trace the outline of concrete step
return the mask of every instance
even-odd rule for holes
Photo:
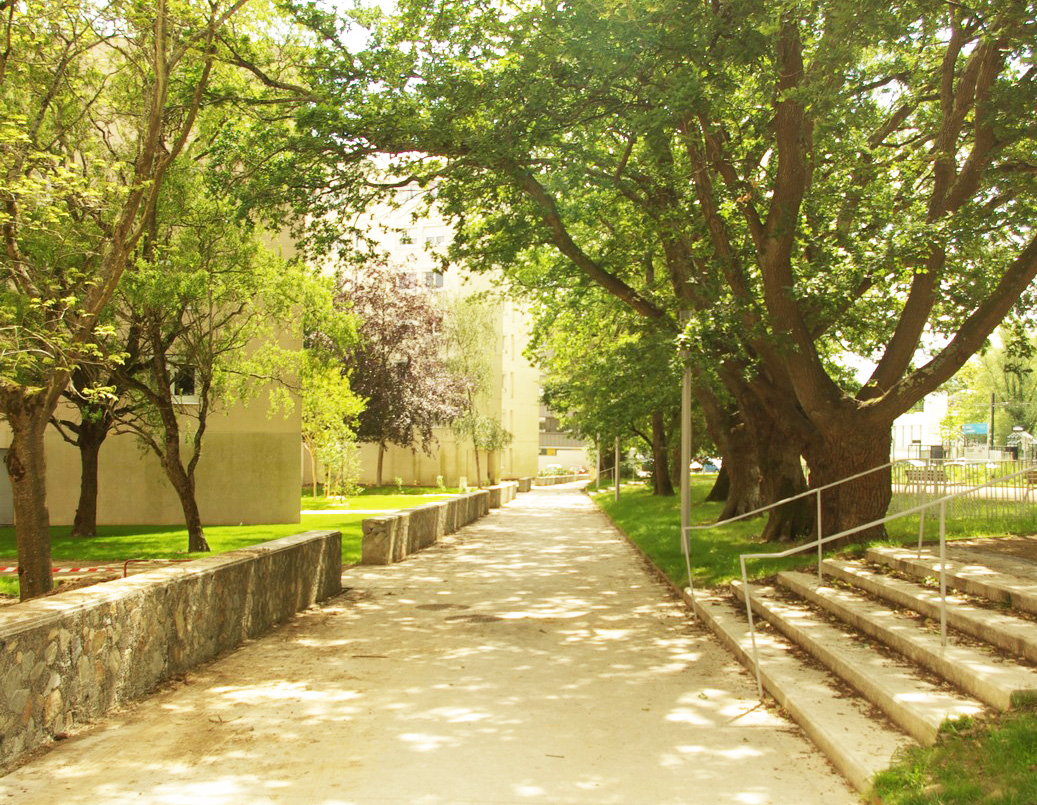
[[[983,608],[958,595],[947,595],[947,622],[949,626],[1016,656],[1037,662],[1037,623],[1008,613]],[[861,589],[869,594],[938,621],[940,617],[940,596],[937,590],[870,570],[862,562],[826,559],[823,564],[824,573]]]
[[[999,711],[1037,699],[1037,672],[1006,661],[993,651],[962,644],[951,634],[947,647],[943,645],[938,631],[928,629],[915,618],[902,615],[874,600],[840,588],[819,585],[816,575],[794,572],[783,572],[778,575],[778,584],[869,636],[878,640],[912,662],[929,669],[951,684]]]
[[[846,695],[846,689],[825,670],[801,661],[790,644],[772,631],[756,633],[763,686],[858,791],[867,792],[874,774],[888,768],[896,751],[913,744],[910,738],[887,721],[861,698]],[[741,663],[755,673],[750,636],[744,609],[729,598],[698,593],[695,598],[694,609],[700,620],[710,628]]]
[[[753,609],[792,641],[805,650],[884,712],[898,726],[921,744],[933,744],[943,721],[981,714],[983,706],[976,700],[938,686],[920,677],[915,667],[905,661],[884,655],[848,631],[827,623],[813,610],[803,604],[780,600],[771,588],[751,586]],[[737,596],[742,596],[742,583],[736,582],[731,584]]]
[[[947,585],[963,592],[1033,614],[1037,614],[1037,581],[1012,570],[1031,570],[1032,564],[1025,566],[1009,558],[991,556],[980,551],[955,547],[951,550],[954,560],[947,562]],[[920,558],[914,549],[875,546],[869,549],[866,555],[869,561],[890,567],[904,574],[918,578],[939,577],[939,560],[931,551],[923,551]]]

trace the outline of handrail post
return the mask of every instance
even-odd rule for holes
[[[941,606],[940,616],[941,636],[941,644],[946,648],[947,642],[946,590],[946,533],[945,522],[946,502],[941,500],[939,509],[940,521],[940,584]]]
[[[817,489],[816,512],[817,536],[818,543],[817,548],[818,555],[817,558],[818,584],[820,587],[823,583],[823,572],[822,568],[823,554],[822,540],[823,536],[822,519],[821,490]]]
[[[740,561],[743,584],[743,593],[745,600],[753,657],[754,668],[755,667],[758,696],[762,703],[763,697],[762,674],[760,667],[759,655],[756,638],[749,586],[746,565],[744,557],[740,555]]]

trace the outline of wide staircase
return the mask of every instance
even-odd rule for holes
[[[860,560],[824,559],[820,583],[817,572],[781,572],[771,585],[753,584],[749,586],[755,629],[754,649],[741,581],[732,583],[730,595],[696,593],[693,604],[699,616],[753,672],[757,656],[760,683],[800,725],[855,787],[866,792],[872,775],[888,766],[895,751],[914,742],[931,745],[946,720],[1010,709],[1037,698],[1037,561],[983,549],[981,541],[962,546],[948,544],[945,564],[946,608],[941,622],[940,561],[936,551],[874,547]]]

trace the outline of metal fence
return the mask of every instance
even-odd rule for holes
[[[1037,463],[1030,461],[980,461],[960,459],[946,461],[932,459],[896,462],[892,467],[892,497],[888,514],[896,514],[954,495],[947,503],[947,517],[956,519],[981,520],[997,523],[1034,519],[1037,515]],[[960,492],[982,486],[987,487],[973,494],[956,496]]]

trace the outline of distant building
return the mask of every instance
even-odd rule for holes
[[[550,465],[561,465],[565,470],[573,467],[594,470],[594,463],[588,453],[586,441],[572,436],[561,430],[557,417],[545,406],[541,404],[539,417],[540,431],[538,469],[542,470]]]
[[[894,421],[892,432],[892,460],[917,459],[923,460],[949,458],[945,453],[945,449],[941,426],[948,413],[948,395],[936,393],[926,396],[921,405],[902,415]]]

